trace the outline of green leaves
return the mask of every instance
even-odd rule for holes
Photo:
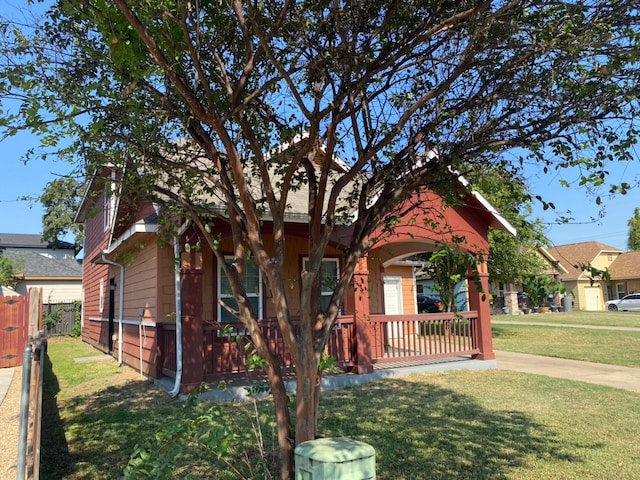
[[[589,263],[584,263],[580,262],[573,267],[580,270],[589,278],[591,286],[594,286],[595,282],[599,280],[606,281],[610,281],[611,277],[608,268],[602,269],[594,266]]]
[[[150,479],[183,477],[186,464],[191,469],[198,469],[211,474],[211,466],[198,465],[202,460],[202,452],[206,452],[222,462],[225,467],[238,472],[233,457],[233,448],[238,446],[239,437],[225,427],[220,406],[214,405],[204,409],[193,399],[184,405],[184,416],[182,422],[176,422],[163,426],[152,438],[144,440],[135,446],[124,472],[124,479]],[[240,475],[236,478],[244,478]]]
[[[640,208],[636,207],[634,210],[634,214],[632,218],[629,219],[628,224],[629,230],[627,243],[627,247],[631,250],[640,250]]]
[[[466,274],[469,269],[475,270],[478,260],[475,256],[470,253],[463,250],[455,245],[442,245],[426,257],[428,262],[424,268],[426,275],[435,282],[435,288],[438,293],[446,311],[457,312],[457,296],[455,290],[458,283],[466,278]]]
[[[82,225],[75,223],[75,218],[80,201],[83,196],[86,187],[84,183],[80,182],[72,177],[61,177],[48,183],[39,199],[44,208],[44,212],[42,220],[43,224],[43,239],[49,242],[54,243],[71,231],[75,236],[75,242],[79,251],[83,243],[83,232]]]
[[[17,273],[16,268],[11,260],[4,255],[0,255],[0,286],[5,286],[12,287],[16,285],[17,281],[14,275]]]

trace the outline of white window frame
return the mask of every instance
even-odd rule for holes
[[[338,258],[332,257],[324,257],[320,263],[325,263],[330,262],[336,264],[336,280],[340,278],[340,263]],[[329,297],[333,294],[334,288],[329,292],[323,291],[321,286],[321,297]],[[303,269],[308,270],[309,261],[309,257],[303,257]],[[321,279],[321,282],[325,279]]]
[[[106,231],[110,228],[111,220],[113,216],[115,209],[116,198],[115,193],[116,184],[115,183],[115,173],[113,170],[111,173],[111,178],[108,191],[105,187],[104,194],[103,215],[104,227],[104,231]]]
[[[104,278],[101,278],[99,284],[99,312],[101,315],[104,311],[105,295],[105,283]]]
[[[258,269],[258,291],[256,292],[247,291],[247,297],[252,298],[258,298],[258,311],[254,312],[259,320],[263,320],[263,290],[262,273],[260,269]],[[231,293],[225,293],[221,291],[222,280],[225,275],[221,265],[218,263],[217,272],[217,298],[224,301],[227,297],[235,300],[235,296]],[[217,317],[218,321],[221,321],[223,308],[218,301],[217,304]],[[225,256],[225,261],[230,264],[234,258],[233,256]]]

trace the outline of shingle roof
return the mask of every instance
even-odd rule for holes
[[[616,258],[609,268],[611,279],[635,279],[640,278],[640,251],[629,251],[631,252],[626,252]]]
[[[76,259],[65,259],[51,258],[34,252],[26,251],[8,251],[3,254],[12,261],[16,267],[16,270],[27,278],[40,277],[47,277],[82,278],[82,266]]]
[[[39,248],[37,249],[53,248],[51,244],[43,241],[41,234],[26,234],[4,233],[0,233],[0,248]],[[57,249],[67,249],[74,250],[74,245],[70,243],[61,241],[56,246]]]
[[[346,226],[353,222],[361,186],[367,179],[367,173],[360,173],[343,186],[336,200],[336,217],[333,221],[338,225]],[[294,175],[293,186],[288,190],[285,217],[287,222],[296,223],[309,223],[309,183],[305,181],[297,181]],[[296,136],[290,141],[267,153],[269,173],[272,184],[277,185],[282,182],[284,173],[297,144],[310,138],[307,131]],[[199,202],[226,215],[228,208],[227,202],[222,194],[216,192],[214,181],[209,179],[190,190],[192,201]],[[181,140],[176,143],[183,164],[188,161],[193,171],[208,171],[212,168],[211,161],[204,156],[199,146],[194,146],[189,140]],[[79,223],[85,222],[95,199],[90,193],[102,190],[106,175],[111,175],[110,169],[105,167],[109,172],[97,172],[91,179],[77,213],[75,221]],[[489,213],[491,227],[503,230],[515,235],[517,230],[478,192],[472,189],[469,196],[474,207],[478,205]],[[321,164],[329,160],[331,167],[328,172],[327,187],[330,190],[334,184],[350,167],[335,154],[329,159],[324,145],[320,145],[315,163]],[[264,186],[262,178],[256,174],[252,166],[248,164],[244,166],[246,186],[254,198],[264,203]],[[183,186],[173,178],[164,177],[156,180],[167,191],[179,189]],[[434,151],[420,154],[417,164],[422,165],[437,155]],[[451,177],[465,187],[469,187],[469,182],[457,172],[450,170]],[[266,207],[262,215],[262,220],[272,220]],[[328,205],[330,195],[325,195],[323,209]],[[303,167],[299,166],[300,172],[304,171]],[[125,196],[120,195],[118,202]],[[370,195],[375,197],[375,192]]]
[[[0,247],[11,247],[34,248],[47,248],[48,244],[42,241],[42,236],[38,234],[24,234],[4,233],[0,233]]]
[[[622,253],[622,251],[608,245],[595,241],[583,242],[556,246],[548,249],[551,254],[562,263],[562,264],[569,272],[560,276],[563,280],[578,279],[582,275],[582,271],[575,266],[579,264],[589,264],[593,262],[600,253]]]

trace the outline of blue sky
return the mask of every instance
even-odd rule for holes
[[[597,206],[593,198],[588,196],[584,189],[560,187],[558,176],[538,174],[534,168],[528,167],[527,174],[533,194],[541,195],[546,201],[554,203],[559,213],[570,209],[575,221],[569,224],[557,224],[557,215],[551,211],[543,211],[540,205],[535,208],[533,217],[540,217],[545,223],[549,223],[547,235],[552,242],[557,245],[595,240],[626,251],[628,231],[627,221],[633,216],[634,209],[640,206],[640,192],[637,186],[627,194],[608,198],[603,191],[603,205]],[[27,149],[37,145],[37,139],[24,134],[7,139],[0,143],[1,166],[0,171],[0,233],[41,233],[43,211],[40,204],[16,200],[22,196],[38,196],[48,182],[71,171],[72,167],[68,163],[51,160],[46,162],[34,160],[25,165],[21,159]],[[640,180],[640,158],[632,162],[612,164],[609,169],[611,182],[626,181],[631,184],[637,184]],[[592,217],[598,217],[600,209],[604,208],[604,216],[592,222]],[[571,172],[561,172],[564,179],[571,180]]]
[[[553,202],[559,212],[571,211],[574,221],[569,224],[557,224],[557,215],[551,211],[543,211],[540,205],[536,205],[533,216],[541,218],[548,225],[547,235],[551,242],[557,245],[595,240],[626,251],[628,231],[627,221],[633,216],[634,209],[640,206],[640,191],[637,186],[626,195],[606,199],[606,189],[602,190],[603,204],[599,208],[583,189],[575,188],[568,189],[560,186],[560,177],[570,182],[575,181],[575,173],[564,171],[559,175],[543,175],[534,167],[527,167],[523,175],[529,179],[531,191],[534,195],[540,195],[548,202]],[[16,200],[23,196],[37,197],[48,182],[71,171],[71,165],[58,161],[33,161],[26,165],[21,160],[27,149],[37,146],[37,140],[25,134],[3,140],[0,145],[0,233],[41,233],[43,211],[40,204]],[[608,168],[611,183],[626,182],[633,185],[640,183],[640,153],[633,162],[613,164]],[[19,10],[27,4],[26,0],[6,0],[0,14],[10,17],[19,18]],[[38,11],[44,7],[40,4],[35,4]],[[603,218],[598,218],[602,208]]]
[[[38,139],[23,133],[0,142],[0,233],[22,233],[39,234],[42,230],[42,221],[43,209],[39,202],[20,201],[19,198],[25,196],[36,197],[40,195],[47,183],[61,175],[68,174],[72,168],[68,163],[57,161],[32,161],[25,165],[21,158],[26,153],[27,149],[38,145]]]
[[[610,173],[605,186],[596,193],[602,197],[602,205],[596,205],[594,195],[579,187],[566,188],[560,185],[560,178],[576,183],[577,173],[570,171],[562,171],[554,175],[545,175],[531,167],[526,170],[532,194],[541,195],[545,201],[554,203],[557,212],[543,210],[542,205],[536,204],[532,216],[542,219],[547,225],[547,235],[552,244],[561,245],[595,240],[622,250],[627,250],[628,220],[633,217],[634,209],[640,206],[640,156],[636,150],[633,161],[612,163],[605,169]],[[625,181],[634,187],[625,195],[609,195],[609,184],[618,184]],[[569,209],[573,222],[566,224],[558,223],[558,215],[567,213]]]

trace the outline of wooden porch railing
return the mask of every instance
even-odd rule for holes
[[[373,363],[383,363],[428,360],[458,356],[473,355],[479,353],[477,342],[474,337],[475,325],[477,318],[477,312],[464,312],[456,315],[449,313],[406,315],[371,315],[370,319],[374,337],[372,356]]]
[[[406,362],[478,354],[479,350],[474,335],[474,326],[477,321],[477,312],[466,312],[456,315],[451,313],[404,315],[370,315],[369,324],[372,334],[370,338],[372,363]],[[247,372],[247,359],[251,352],[249,337],[241,326],[234,330],[214,323],[205,323],[202,350],[204,382],[232,378]],[[327,345],[327,351],[335,360],[336,366],[346,370],[355,365],[356,351],[356,324],[354,316],[341,316],[333,330]],[[176,364],[175,353],[175,325],[164,323],[159,339],[159,348],[162,359],[162,374],[175,377]],[[272,350],[279,356],[283,369],[289,369],[293,367],[290,353],[286,347],[276,320],[265,320],[260,322],[263,333],[270,343]],[[295,322],[294,327],[299,329],[299,323]]]

